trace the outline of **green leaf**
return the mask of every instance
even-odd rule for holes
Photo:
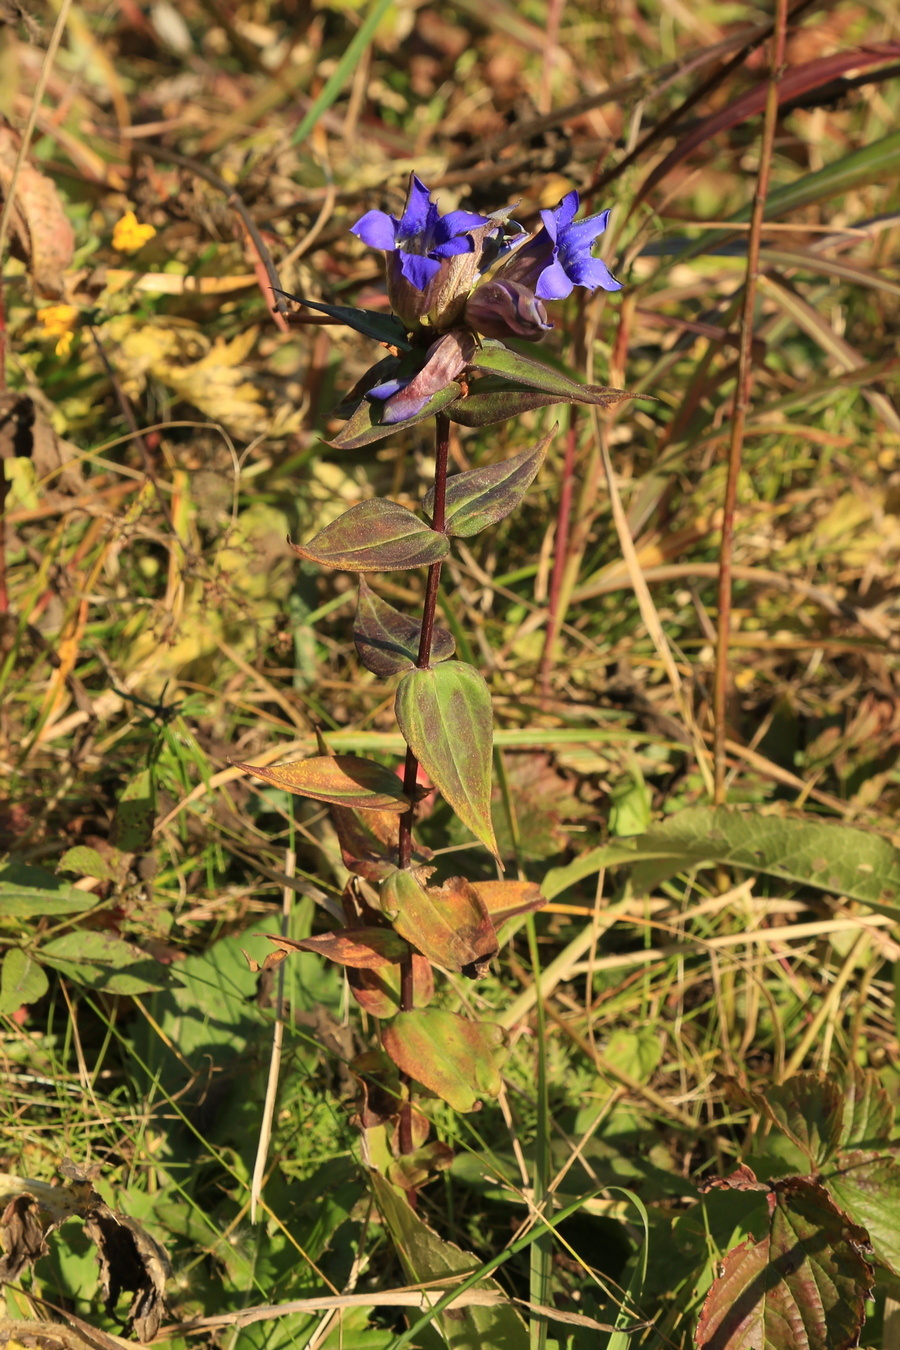
[[[535,409],[569,401],[562,396],[546,393],[497,377],[485,376],[474,381],[467,394],[448,407],[446,411],[453,422],[469,427],[480,427],[508,420]]]
[[[507,1054],[506,1041],[502,1028],[496,1024],[469,1021],[456,1014],[437,1009],[428,1009],[400,1013],[382,1029],[382,1041],[385,1051],[400,1069],[461,1113],[477,1109],[483,1096],[496,1097],[502,1085],[501,1068]]]
[[[470,364],[474,367],[553,395],[563,400],[609,407],[635,396],[625,391],[580,383],[571,377],[500,344],[486,341],[473,357]]]
[[[398,870],[386,879],[380,888],[379,901],[383,911],[390,919],[395,930],[434,964],[456,972],[488,962],[499,952],[494,928],[475,888],[463,878],[449,878],[440,889],[423,887],[411,872]]]
[[[354,640],[359,657],[364,667],[383,679],[413,668],[417,662],[421,631],[421,622],[402,613],[378,596],[361,577],[359,588],[359,597],[353,632]],[[446,629],[436,626],[433,631],[430,658],[432,662],[443,661],[452,656],[455,650],[454,638]]]
[[[343,323],[364,335],[383,343],[409,350],[411,345],[407,339],[406,332],[401,322],[393,315],[381,314],[354,307],[331,305],[313,301],[281,290],[279,293],[304,306],[338,319]]]
[[[797,1145],[810,1161],[812,1170],[816,1170],[834,1154],[840,1143],[843,1122],[842,1089],[836,1081],[821,1074],[810,1072],[796,1075],[781,1084],[768,1086],[763,1093],[754,1094],[754,1098],[768,1117]]]
[[[520,504],[543,463],[548,445],[556,431],[556,427],[536,445],[500,463],[455,475],[447,482],[445,531],[449,536],[466,537],[474,535],[505,518]],[[429,517],[434,515],[434,487],[425,497],[424,508]]]
[[[439,1237],[418,1215],[390,1182],[376,1172],[370,1172],[369,1177],[380,1213],[398,1254],[406,1280],[411,1286],[453,1285],[462,1276],[476,1271],[481,1263],[476,1256]],[[435,1320],[447,1345],[454,1350],[528,1350],[529,1338],[527,1328],[513,1305],[505,1300],[488,1307],[474,1306],[447,1310],[437,1315]],[[485,1278],[473,1286],[479,1290],[492,1291],[500,1299],[503,1291],[494,1279]],[[417,1337],[417,1343],[425,1345],[426,1341]]]
[[[20,948],[12,948],[4,955],[0,977],[0,1015],[13,1015],[22,1005],[33,1003],[40,999],[48,988],[48,982],[45,972],[35,959]]]
[[[840,1143],[841,1150],[883,1145],[891,1136],[894,1120],[894,1108],[889,1095],[880,1083],[877,1074],[871,1070],[863,1070],[851,1062],[845,1070],[842,1098],[843,1106],[843,1126]]]
[[[290,545],[303,558],[330,568],[360,572],[402,570],[431,565],[446,556],[450,546],[447,538],[434,530],[407,508],[387,499],[376,498],[357,504],[326,527],[304,546]]]
[[[161,964],[139,948],[111,934],[92,930],[66,933],[41,947],[41,959],[78,983],[111,994],[132,995],[163,988],[166,982],[166,970]]]
[[[835,1169],[822,1177],[824,1184],[838,1206],[855,1223],[866,1230],[877,1258],[896,1275],[900,1275],[900,1166],[894,1157],[859,1151],[842,1155]]]
[[[412,416],[393,423],[384,423],[378,420],[383,405],[378,401],[365,399],[355,411],[339,434],[326,444],[339,449],[350,449],[362,447],[433,416],[459,398],[462,388],[458,382],[453,381],[436,393],[420,411]]]
[[[726,864],[861,901],[878,911],[900,918],[896,903],[900,896],[900,851],[880,836],[832,821],[822,822],[738,812],[728,808],[693,807],[683,810],[636,839],[632,880],[636,894],[647,894],[655,885],[683,870],[706,864]]]
[[[126,785],[117,804],[111,840],[115,847],[125,853],[140,854],[147,852],[152,846],[154,828],[156,816],[156,796],[155,773],[153,769],[147,768],[138,772]]]
[[[235,767],[289,793],[341,806],[367,810],[384,810],[402,813],[409,809],[410,801],[402,792],[399,779],[392,770],[376,762],[352,755],[322,755],[272,768],[231,761]]]
[[[74,887],[62,881],[52,873],[42,868],[12,862],[0,870],[0,918],[26,918],[85,911],[97,904],[97,897],[86,891]]]
[[[748,1240],[728,1252],[706,1298],[695,1336],[697,1348],[713,1350],[847,1350],[855,1344],[865,1316],[865,1296],[873,1283],[871,1269],[858,1248],[867,1241],[865,1231],[850,1223],[831,1202],[824,1188],[806,1179],[791,1178],[774,1186],[768,1234],[759,1242]]]
[[[498,854],[490,810],[492,737],[491,697],[487,684],[473,667],[452,659],[429,669],[408,671],[399,684],[396,697],[396,715],[403,737],[424,769],[458,817],[497,858]]]
[[[114,873],[109,864],[96,849],[82,845],[69,848],[61,858],[58,865],[60,870],[105,881],[114,879]]]

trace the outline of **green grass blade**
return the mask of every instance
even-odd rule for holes
[[[291,139],[293,145],[303,142],[325,112],[337,99],[357,65],[383,17],[391,7],[393,0],[376,0],[360,28],[349,44],[335,69],[305,114]]]

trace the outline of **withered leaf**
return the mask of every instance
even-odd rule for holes
[[[45,1239],[45,1227],[39,1216],[39,1203],[31,1194],[21,1194],[9,1201],[0,1217],[0,1284],[15,1281],[23,1270],[48,1251]]]
[[[64,272],[72,265],[75,243],[74,231],[66,215],[54,183],[26,161],[20,168],[15,187],[15,200],[12,210],[12,251],[27,264],[36,289],[40,294],[56,298],[64,294]],[[20,142],[15,132],[10,127],[0,127],[0,192],[6,197],[13,178]]]
[[[151,1341],[158,1330],[165,1308],[164,1298],[165,1282],[172,1272],[167,1255],[160,1245],[134,1221],[116,1214],[101,1201],[97,1201],[84,1223],[85,1232],[96,1243],[99,1252],[101,1286],[107,1312],[113,1313],[123,1290],[134,1294],[127,1316],[130,1325],[140,1340]]]

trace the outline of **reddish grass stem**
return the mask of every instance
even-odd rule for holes
[[[733,403],[719,562],[716,660],[713,703],[714,725],[714,800],[717,805],[724,804],[726,793],[726,762],[728,659],[731,626],[732,568],[736,501],[747,410],[749,406],[752,380],[752,348],[761,238],[778,114],[778,86],[784,63],[788,0],[777,0],[770,65],[770,75],[760,148],[760,157],[749,232],[746,277],[741,317],[738,365]]]

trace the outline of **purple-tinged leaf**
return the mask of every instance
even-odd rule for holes
[[[842,1097],[843,1109],[843,1126],[840,1143],[840,1149],[873,1148],[882,1147],[891,1136],[894,1120],[894,1108],[888,1093],[881,1085],[877,1074],[871,1070],[863,1070],[852,1063],[845,1072]]]
[[[848,1350],[855,1345],[865,1316],[865,1297],[873,1282],[872,1269],[859,1250],[866,1242],[866,1231],[848,1221],[832,1202],[823,1187],[805,1178],[790,1178],[772,1187],[769,1231],[760,1242],[748,1240],[728,1252],[706,1298],[695,1337],[698,1350]]]
[[[385,1020],[394,1016],[401,1008],[401,969],[398,964],[376,969],[348,969],[347,974],[350,989],[358,1004],[370,1015]],[[414,953],[412,960],[413,974],[413,1008],[425,1008],[430,1002],[434,993],[434,977],[431,965],[425,957]]]
[[[361,577],[358,604],[353,631],[354,640],[359,658],[365,668],[383,679],[410,669],[416,665],[420,641],[421,622],[402,613],[378,596]],[[431,661],[436,662],[448,659],[455,652],[455,643],[451,633],[440,627],[435,627],[432,638]]]
[[[445,532],[452,537],[469,537],[498,522],[512,512],[521,502],[543,463],[547,448],[555,432],[555,428],[536,445],[500,463],[453,475],[448,481],[446,493],[446,517]],[[430,516],[433,512],[434,488],[425,496],[424,509]]]
[[[834,1169],[820,1177],[833,1200],[852,1221],[866,1230],[877,1260],[886,1266],[896,1275],[900,1275],[900,1164],[895,1157],[868,1151],[855,1151],[838,1156]]]
[[[809,1072],[796,1075],[782,1083],[767,1087],[764,1093],[754,1094],[754,1099],[769,1119],[791,1139],[809,1159],[811,1167],[817,1169],[834,1154],[840,1142],[843,1120],[843,1092],[836,1081],[821,1074]]]
[[[393,315],[381,314],[354,307],[328,305],[285,292],[281,290],[279,293],[301,305],[326,314],[361,333],[380,342],[406,350],[410,347],[406,331],[400,321]]]
[[[380,421],[383,405],[365,398],[336,437],[327,443],[337,449],[354,449],[373,443],[399,430],[410,427],[442,410],[460,397],[461,386],[457,381],[453,381],[437,393],[415,414],[401,421],[390,423]]]
[[[341,806],[367,810],[385,810],[401,814],[409,809],[410,801],[401,791],[399,779],[392,770],[375,762],[354,755],[318,756],[272,768],[231,761],[235,767],[289,793]]]
[[[291,544],[292,549],[303,558],[334,569],[360,572],[402,570],[431,565],[446,556],[450,546],[445,536],[432,530],[426,523],[402,505],[386,499],[377,498],[357,504],[326,527],[304,546]]]
[[[436,1009],[400,1013],[382,1030],[382,1043],[389,1056],[401,1070],[462,1113],[477,1109],[482,1097],[496,1097],[502,1085],[501,1068],[507,1054],[506,1037],[498,1024],[468,1021],[456,1014]]]
[[[446,410],[452,422],[472,428],[499,423],[539,408],[566,402],[561,396],[546,393],[492,377],[486,377],[473,382],[467,395],[459,399]]]
[[[473,667],[453,659],[424,670],[409,670],[398,685],[395,708],[401,733],[427,774],[460,819],[500,861],[491,816],[492,711],[490,693],[486,682]]]
[[[593,404],[603,407],[611,406],[625,398],[639,397],[624,391],[583,384],[561,372],[496,342],[485,342],[469,362],[472,367],[555,396],[566,401]]]
[[[440,890],[423,887],[412,872],[397,870],[381,886],[379,899],[383,911],[390,920],[396,932],[436,965],[457,972],[470,966],[475,974],[497,954],[498,947],[492,923],[474,887],[462,878],[450,878]]]
[[[299,940],[268,933],[264,935],[280,950],[286,953],[296,950],[313,952],[339,964],[356,969],[377,970],[399,963],[408,953],[408,945],[395,931],[385,928],[363,927],[334,932]]]

